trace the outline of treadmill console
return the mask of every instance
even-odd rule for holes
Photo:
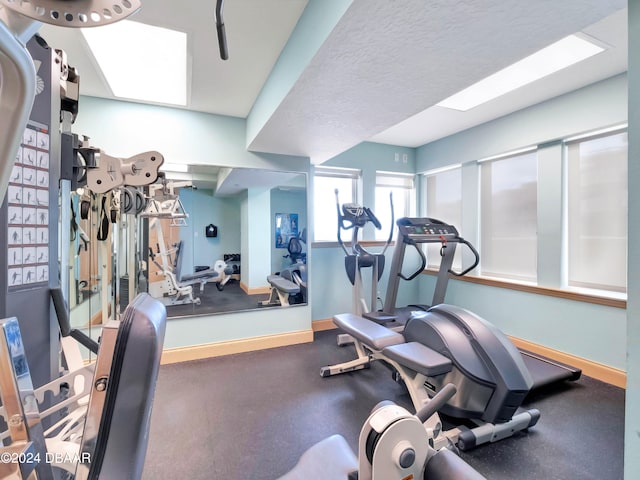
[[[459,238],[459,234],[456,228],[453,226],[432,218],[402,218],[397,221],[400,233],[404,238],[412,242],[422,243],[437,242],[441,242],[443,239],[449,241]]]

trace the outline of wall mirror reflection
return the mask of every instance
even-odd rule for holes
[[[176,165],[168,164],[161,180],[143,189],[126,188],[108,195],[94,195],[83,189],[71,193],[70,304],[72,327],[92,329],[117,315],[134,295],[145,290],[166,304],[168,317],[202,315],[306,304],[308,293],[306,256],[307,195],[306,174],[258,169]]]
[[[164,165],[166,181],[160,185],[153,185],[150,190],[151,207],[145,213],[148,235],[146,255],[146,280],[149,293],[166,304],[169,317],[222,313],[260,308],[293,306],[307,303],[306,238],[307,215],[306,176],[300,173],[272,171],[260,169],[177,165]]]
[[[68,292],[71,327],[88,330],[89,334],[99,335],[101,325],[112,319],[117,319],[132,297],[145,288],[141,258],[141,241],[144,237],[142,230],[143,224],[137,215],[123,213],[121,202],[128,202],[133,188],[126,192],[122,190],[96,195],[84,187],[70,193],[70,211],[69,238],[68,249],[69,279]],[[142,202],[143,196],[141,190],[138,195],[138,203]]]

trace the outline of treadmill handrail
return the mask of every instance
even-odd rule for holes
[[[463,244],[467,246],[471,251],[474,254],[475,260],[473,264],[461,272],[457,272],[451,269],[447,271],[455,276],[461,277],[465,275],[471,271],[478,266],[480,259],[479,253],[472,244],[463,238],[459,236],[458,242]]]
[[[457,272],[450,268],[448,272],[455,276],[461,277],[467,274],[478,266],[480,259],[479,253],[471,243],[462,237],[456,234],[455,238],[447,238],[441,237],[441,241],[445,246],[447,242],[452,242],[464,244],[470,249],[474,256],[474,261],[472,265],[460,272]],[[427,243],[434,243],[433,239],[428,242],[416,240],[407,236],[403,236],[404,243],[412,246],[416,249],[421,260],[421,264],[417,270],[407,277],[401,271],[397,275],[404,280],[409,281],[415,279],[418,275],[424,271],[427,265],[427,261],[426,256],[418,244]],[[413,219],[404,217],[397,221],[399,226],[410,225]],[[447,225],[446,222],[432,218],[424,218],[430,223],[443,225]]]
[[[421,263],[417,270],[407,277],[400,271],[397,275],[404,280],[408,281],[412,280],[422,273],[425,269],[427,265],[427,260],[426,256],[422,250],[415,241],[408,243],[413,246],[418,253],[421,259]]]

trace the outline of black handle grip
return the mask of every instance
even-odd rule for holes
[[[226,35],[225,28],[224,24],[220,24],[216,26],[220,54],[221,60],[228,60],[229,57],[228,52],[228,48],[226,40]]]
[[[382,227],[382,226],[380,222],[370,208],[366,207],[363,207],[365,212],[370,220],[379,231]]]
[[[66,304],[60,287],[57,287],[50,290],[50,295],[51,295],[59,325],[60,331],[63,337],[69,336],[71,331],[70,321],[69,317],[67,313]]]
[[[224,22],[222,14],[224,0],[217,0],[216,7],[216,26],[218,41],[219,46],[220,56],[222,60],[228,60],[228,50],[226,38],[226,34]]]
[[[61,334],[64,337],[70,336],[95,354],[97,354],[99,349],[99,344],[84,333],[71,327],[69,317],[67,313],[67,307],[60,287],[56,287],[50,290],[50,291],[59,325]]]

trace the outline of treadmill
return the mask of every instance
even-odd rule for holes
[[[459,235],[458,231],[454,226],[433,218],[413,218],[403,217],[396,222],[398,226],[398,235],[390,268],[388,286],[382,311],[368,313],[362,316],[375,321],[377,317],[387,318],[394,317],[399,324],[405,324],[408,318],[416,311],[427,311],[431,306],[443,304],[450,275],[461,277],[472,271],[479,263],[479,254],[472,244]],[[429,243],[440,244],[441,261],[431,305],[417,304],[404,307],[396,307],[398,291],[400,280],[411,281],[420,275],[427,266],[427,259],[420,245]],[[582,373],[581,369],[559,362],[525,350],[519,349],[525,363],[534,381],[532,390],[561,382],[578,380]],[[475,258],[473,264],[459,273],[451,269],[458,244],[462,244],[471,250]],[[421,265],[416,271],[408,275],[401,273],[407,246],[412,246],[417,252],[421,260]]]

